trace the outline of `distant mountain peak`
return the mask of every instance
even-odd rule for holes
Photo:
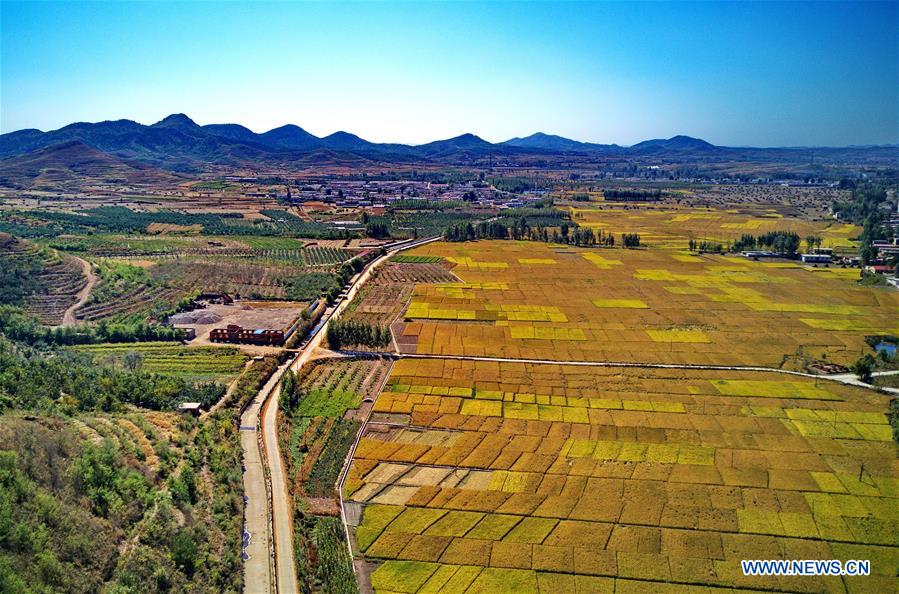
[[[279,127],[274,128],[268,132],[284,131],[282,132],[306,132],[304,129],[297,125],[288,123]]]
[[[330,139],[345,139],[362,140],[360,137],[354,134],[340,130],[342,131],[337,131],[323,138]]]
[[[677,135],[667,139],[657,139],[647,140],[636,144],[630,147],[631,151],[644,152],[671,151],[693,151],[708,152],[721,150],[719,148],[705,140],[685,135]]]
[[[472,133],[464,133],[448,140],[461,144],[463,143],[478,146],[487,146],[491,145],[491,143],[476,135]]]
[[[293,124],[287,124],[282,126],[272,129],[262,134],[258,135],[258,139],[264,143],[285,149],[296,150],[311,150],[320,147],[320,139],[298,126]]]
[[[193,120],[183,113],[176,113],[168,116],[151,126],[156,128],[167,127],[173,128],[176,127],[201,128]]]
[[[373,146],[371,143],[354,134],[344,131],[337,131],[321,139],[323,146],[330,149],[340,151],[364,149]]]

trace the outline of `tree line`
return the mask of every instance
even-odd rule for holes
[[[99,365],[88,355],[67,350],[39,351],[23,345],[17,345],[0,335],[0,410],[11,408],[66,413],[91,410],[116,411],[125,403],[155,410],[172,410],[183,401],[196,401],[207,407],[223,396],[225,389],[221,384],[211,382],[194,385],[184,379],[145,372],[138,366],[125,366],[121,368]]]
[[[778,231],[771,231],[757,237],[750,234],[743,234],[740,239],[736,240],[732,246],[731,250],[737,252],[758,249],[765,249],[781,254],[792,255],[796,254],[801,244],[800,236],[796,232]]]
[[[859,238],[861,245],[859,254],[862,263],[866,265],[871,263],[877,259],[878,251],[872,245],[874,241],[893,238],[894,231],[891,226],[886,224],[884,213],[881,209],[881,205],[887,201],[887,189],[892,186],[895,190],[895,180],[858,181],[845,179],[840,182],[841,189],[851,189],[849,200],[838,200],[833,203],[832,210],[838,218],[862,226],[863,230]]]
[[[93,326],[83,325],[75,327],[60,327],[50,328],[42,325],[33,317],[25,313],[21,308],[10,305],[0,305],[0,333],[11,339],[30,345],[70,345],[118,342],[180,341],[184,339],[186,333],[181,329],[149,323],[142,321],[123,321],[111,322],[105,319]]]
[[[558,227],[530,226],[525,218],[520,218],[509,224],[498,221],[487,221],[476,224],[469,223],[452,225],[444,230],[443,237],[445,241],[456,242],[473,241],[483,239],[540,241],[550,243],[558,243],[584,247],[600,246],[613,248],[617,242],[613,233],[587,228],[582,228],[573,223],[564,222]],[[641,246],[639,233],[623,233],[620,244],[629,249]]]
[[[691,238],[688,243],[688,248],[690,252],[707,253],[720,254],[724,253],[724,248],[721,243],[703,240],[699,241]]]
[[[336,319],[329,322],[327,332],[327,341],[332,349],[339,350],[345,347],[358,346],[364,346],[374,348],[379,348],[389,346],[392,339],[390,329],[386,326],[371,324],[361,321]]]
[[[603,197],[607,199],[618,200],[651,201],[656,201],[660,199],[662,194],[661,189],[649,189],[645,190],[631,189],[608,189],[603,191]]]

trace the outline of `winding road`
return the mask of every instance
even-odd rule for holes
[[[64,313],[60,326],[75,326],[78,322],[75,316],[75,311],[80,307],[86,303],[90,296],[92,290],[98,281],[98,277],[94,273],[91,264],[84,259],[72,256],[79,261],[82,267],[82,270],[87,279],[87,283],[76,295],[76,302],[71,305]]]

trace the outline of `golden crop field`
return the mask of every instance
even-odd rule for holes
[[[747,210],[735,209],[726,210],[709,208],[660,206],[646,204],[630,207],[624,204],[614,203],[595,207],[573,207],[571,211],[573,220],[581,226],[619,233],[640,233],[642,243],[652,246],[679,249],[686,249],[689,239],[727,243],[745,234],[760,235],[770,231],[782,231],[795,232],[803,239],[810,234],[822,237],[822,246],[836,249],[858,247],[854,240],[863,230],[858,226],[832,221],[812,221],[784,215],[777,208]]]
[[[809,267],[792,261],[763,262],[730,255],[694,255],[684,251],[660,249],[589,249],[532,242],[483,241],[468,243],[434,243],[414,250],[415,255],[440,256],[455,264],[452,271],[463,282],[417,286],[404,317],[407,322],[394,327],[402,350],[421,354],[489,356],[559,360],[781,366],[785,357],[808,355],[847,365],[869,350],[863,339],[868,334],[899,333],[899,292],[856,285],[859,270]]]
[[[899,466],[886,415],[888,396],[859,388],[772,372],[653,369],[475,361],[428,358],[399,360],[375,406],[371,425],[355,453],[344,492],[348,505],[362,506],[361,520],[353,531],[353,546],[378,565],[370,577],[376,592],[719,592],[746,589],[798,592],[895,592],[899,546]],[[742,559],[870,559],[870,577],[744,577],[740,568]]]

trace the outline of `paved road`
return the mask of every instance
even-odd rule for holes
[[[83,273],[87,279],[87,283],[76,295],[76,302],[69,307],[65,312],[60,326],[73,326],[77,324],[77,320],[74,314],[76,310],[84,304],[89,299],[91,291],[98,281],[97,277],[93,272],[91,264],[81,258],[73,257],[81,263]]]
[[[244,530],[250,534],[249,544],[245,549],[249,557],[244,563],[244,591],[253,594],[271,593],[275,591],[273,580],[269,512],[269,498],[259,441],[258,425],[261,408],[277,380],[276,378],[288,365],[283,365],[272,377],[249,405],[241,417],[240,424],[240,438],[243,455],[244,474],[243,478],[246,501]]]
[[[862,382],[853,374],[841,374],[829,376],[828,378],[840,382],[858,386],[870,388],[871,386]],[[891,371],[885,371],[875,372],[871,375],[875,377],[887,376],[899,374],[899,370],[895,370]],[[899,388],[885,387],[879,387],[879,389],[895,394],[899,394]]]
[[[345,297],[324,313],[323,320],[293,360],[278,369],[255,398],[242,417],[241,441],[245,463],[244,486],[247,497],[246,528],[252,535],[248,552],[250,556],[244,567],[245,591],[253,594],[266,592],[293,593],[297,591],[293,544],[292,502],[289,493],[285,469],[278,442],[278,398],[281,378],[288,367],[296,373],[309,361],[325,337],[330,320],[339,315],[352,300],[361,286],[369,279],[373,271],[384,263],[391,254],[437,240],[430,238],[388,248],[388,253],[372,261],[364,270],[351,280],[351,286]],[[270,478],[270,487],[266,488],[263,472],[263,462]],[[257,440],[261,424],[262,452]],[[269,551],[273,553],[274,558],[271,564]]]

